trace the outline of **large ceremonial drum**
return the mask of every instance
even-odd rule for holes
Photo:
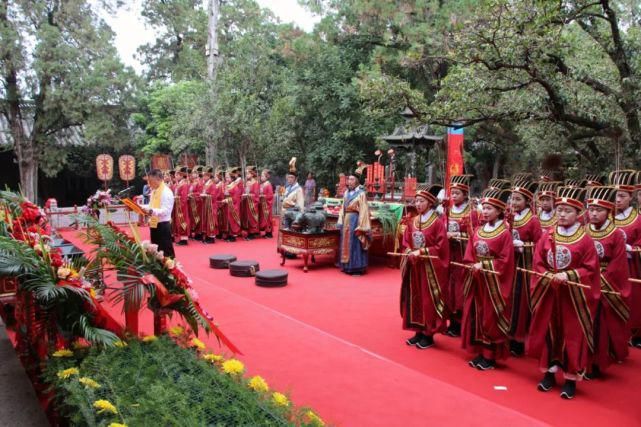
[[[262,287],[282,287],[287,285],[288,274],[287,270],[273,269],[261,271],[256,273],[255,284]]]
[[[217,254],[209,257],[209,263],[211,268],[216,269],[225,269],[229,268],[229,264],[237,260],[236,256],[229,254]]]
[[[259,269],[259,264],[257,261],[249,260],[239,261],[231,262],[229,265],[230,275],[237,277],[250,277],[255,276]]]

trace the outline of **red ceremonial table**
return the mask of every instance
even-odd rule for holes
[[[336,255],[339,247],[340,232],[337,230],[327,230],[323,233],[313,234],[281,229],[278,238],[278,252],[282,255],[281,267],[286,262],[286,253],[295,254],[299,254],[303,256],[304,264],[304,272],[308,272],[308,260],[311,255],[312,262],[315,262],[315,255]]]

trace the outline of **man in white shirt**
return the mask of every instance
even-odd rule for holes
[[[151,217],[149,221],[151,242],[158,245],[159,250],[162,250],[165,256],[175,257],[172,240],[171,229],[171,217],[174,204],[174,196],[171,190],[163,181],[163,173],[158,169],[153,169],[148,175],[148,182],[151,188],[150,203],[142,206],[143,210]]]

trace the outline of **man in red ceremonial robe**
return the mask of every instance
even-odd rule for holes
[[[214,178],[213,167],[206,167],[203,172],[203,178],[207,181],[205,181],[201,195],[201,224],[200,233],[204,239],[204,243],[215,243],[215,237],[217,233],[219,189]]]
[[[243,218],[244,219],[243,223],[246,234],[245,240],[252,240],[258,236],[259,236],[259,212],[260,190],[260,184],[257,179],[257,168],[253,166],[247,167],[245,190],[243,196],[244,201]]]
[[[469,203],[470,175],[459,175],[450,177],[450,199],[443,218],[446,222],[450,256],[451,260],[462,264],[469,238],[478,224],[478,211]],[[463,286],[467,271],[463,267],[452,265],[449,269],[447,300],[447,306],[450,313],[450,321],[447,331],[448,335],[454,337],[460,336],[461,330],[461,321],[463,309]]]
[[[591,371],[585,375],[586,380],[596,378],[613,362],[621,362],[628,356],[628,338],[630,334],[627,323],[629,319],[630,311],[627,300],[630,294],[630,283],[628,279],[628,267],[625,246],[625,239],[622,231],[616,228],[610,216],[615,207],[616,189],[612,187],[595,187],[589,191],[587,203],[590,223],[587,227],[587,231],[594,241],[597,254],[600,262],[602,295],[598,302],[594,323],[595,339],[595,352],[592,358]]]
[[[641,279],[641,228],[641,216],[632,205],[632,201],[636,187],[636,181],[637,175],[635,171],[623,170],[610,173],[610,184],[616,187],[617,191],[616,198],[616,213],[614,219],[615,226],[623,232],[625,239],[630,278],[637,280]],[[641,349],[641,283],[631,283],[631,291],[629,299],[630,311],[629,327],[631,328],[630,346]]]
[[[477,355],[468,365],[481,370],[495,369],[497,359],[507,358],[508,352],[508,341],[511,294],[514,271],[514,250],[511,234],[504,220],[504,216],[510,191],[490,188],[484,192],[481,200],[484,225],[478,227],[471,237],[467,247],[464,262],[470,265],[464,287],[464,306],[462,328],[462,347]]]
[[[174,230],[173,235],[179,237],[179,241],[176,245],[187,245],[190,233],[189,202],[190,182],[189,184],[188,177],[191,171],[186,167],[180,167],[177,173],[178,181],[175,187],[174,193],[175,197],[174,208],[172,214],[172,226]]]
[[[259,211],[260,225],[260,232],[266,238],[273,238],[272,229],[273,225],[272,218],[274,192],[272,184],[269,180],[271,173],[268,169],[264,169],[261,174],[260,197],[260,207]]]
[[[189,211],[191,234],[196,240],[200,240],[202,236],[200,232],[201,230],[201,216],[202,206],[201,195],[203,188],[203,183],[201,178],[202,166],[195,166],[192,170],[190,180]]]
[[[444,225],[434,209],[438,194],[443,188],[439,185],[433,185],[427,191],[423,190],[416,193],[415,203],[418,213],[404,231],[402,249],[404,255],[401,262],[401,274],[402,280],[400,302],[400,309],[403,320],[403,329],[417,332],[405,342],[409,345],[413,345],[420,349],[425,349],[434,345],[433,334],[445,331],[447,318],[446,296],[447,292],[447,275],[449,263],[449,246]]]
[[[523,181],[515,183],[512,189],[511,199],[512,217],[512,234],[515,251],[515,266],[525,269],[531,269],[534,247],[541,235],[541,227],[537,216],[533,214],[531,207],[538,184],[534,182]],[[529,329],[531,316],[530,308],[529,277],[527,272],[515,270],[512,292],[512,306],[510,336],[510,351],[513,356],[523,356],[525,349],[525,343]]]
[[[531,291],[532,321],[527,345],[529,354],[539,358],[539,365],[544,377],[538,385],[540,391],[549,391],[556,384],[555,373],[562,369],[565,380],[561,393],[563,399],[572,399],[576,394],[576,381],[581,379],[587,368],[590,353],[595,351],[593,321],[597,302],[600,296],[599,269],[599,259],[593,242],[578,219],[582,213],[585,190],[579,187],[559,187],[556,201],[558,224],[538,241],[535,251],[530,286]]]
[[[225,202],[227,214],[228,232],[226,241],[233,242],[235,241],[241,230],[241,220],[240,216],[241,200],[243,192],[243,187],[242,178],[239,176],[241,168],[237,167],[231,169],[228,174],[231,182],[225,187]]]

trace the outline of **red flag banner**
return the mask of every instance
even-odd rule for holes
[[[445,182],[449,193],[449,182],[451,176],[463,174],[464,170],[463,150],[464,132],[462,127],[456,127],[452,128],[448,128],[446,173]]]

